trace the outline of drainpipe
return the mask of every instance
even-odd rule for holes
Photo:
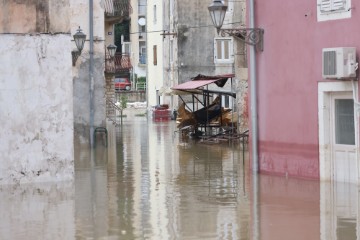
[[[251,99],[250,100],[252,135],[252,187],[253,193],[252,191],[253,203],[252,207],[253,213],[253,220],[252,224],[253,228],[253,237],[252,239],[256,240],[260,239],[260,229],[259,208],[259,204],[258,200],[259,194],[259,180],[257,176],[259,168],[258,165],[258,135],[257,112],[257,95],[256,61],[256,57],[255,46],[251,44],[250,49],[250,82],[251,86],[250,95]],[[254,0],[249,0],[249,28],[255,28]]]
[[[94,95],[94,53],[93,24],[93,0],[89,0],[89,32],[90,40],[89,38],[90,44],[90,48],[89,54],[90,56],[89,69],[90,87],[89,85],[90,93],[90,145],[92,149],[94,146]]]
[[[254,174],[257,174],[259,169],[258,164],[258,136],[257,113],[257,96],[256,73],[256,61],[255,46],[251,45],[250,48],[250,82],[251,86],[250,91],[250,102],[252,134],[252,169]],[[254,0],[249,0],[249,28],[255,28],[254,5]]]

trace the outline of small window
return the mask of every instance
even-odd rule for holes
[[[233,63],[234,61],[233,46],[233,42],[232,38],[216,38],[214,41],[214,62],[217,63]]]
[[[154,5],[153,8],[153,21],[155,25],[157,22],[157,12],[156,5]]]
[[[355,145],[355,136],[354,113],[354,101],[351,99],[335,99],[335,136],[336,144],[353,145]]]
[[[337,19],[350,18],[351,16],[351,0],[317,0],[317,13],[318,21],[336,20]]]
[[[157,47],[155,44],[153,47],[153,63],[156,67],[157,63]]]
[[[142,64],[146,64],[146,47],[144,43],[140,44],[139,45],[139,63]]]

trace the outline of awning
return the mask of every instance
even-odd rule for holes
[[[190,81],[180,84],[171,88],[171,89],[176,90],[194,90],[212,83],[217,83],[215,84],[219,87],[223,87],[228,79],[228,78],[232,78],[236,75],[232,74],[228,74],[212,76],[207,76],[199,74]]]
[[[189,81],[178,85],[171,88],[171,89],[178,90],[191,90],[199,88],[215,82],[219,80],[220,79],[217,79],[213,80],[199,80]]]

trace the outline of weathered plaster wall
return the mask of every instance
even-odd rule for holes
[[[147,9],[147,35],[147,48],[148,53],[147,58],[148,59],[147,63],[148,71],[147,88],[148,94],[147,98],[149,106],[155,106],[158,102],[157,90],[159,90],[164,84],[164,76],[163,71],[164,67],[163,56],[164,47],[163,38],[158,30],[163,28],[163,19],[162,15],[164,10],[163,9],[162,0],[148,0],[147,3],[148,8]],[[154,17],[153,8],[156,4],[157,19],[155,21]],[[155,65],[154,62],[154,46],[156,46],[156,54],[155,59],[157,60]]]
[[[69,15],[69,0],[2,0],[0,3],[0,33],[35,33],[42,32],[40,33],[50,32],[54,33],[59,32],[70,32],[69,23],[70,20]]]
[[[207,1],[197,0],[188,0],[184,1],[178,1],[178,62],[180,66],[179,76],[178,80],[180,84],[189,80],[200,73],[206,75],[215,75],[214,52],[214,46],[215,29],[212,25],[211,19],[207,7],[211,4]],[[209,27],[199,27],[201,26],[211,26]]]
[[[34,35],[0,34],[0,117],[2,124],[0,131],[0,184],[4,184],[49,181],[72,180],[74,176],[73,124],[73,94],[71,68],[71,40],[68,34],[58,34],[54,35],[46,34]]]

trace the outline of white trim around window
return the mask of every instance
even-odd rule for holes
[[[233,63],[234,61],[233,41],[233,38],[215,38],[214,41],[214,63]]]
[[[335,20],[339,19],[350,18],[351,16],[351,0],[317,0],[317,18],[319,22],[322,21]]]

